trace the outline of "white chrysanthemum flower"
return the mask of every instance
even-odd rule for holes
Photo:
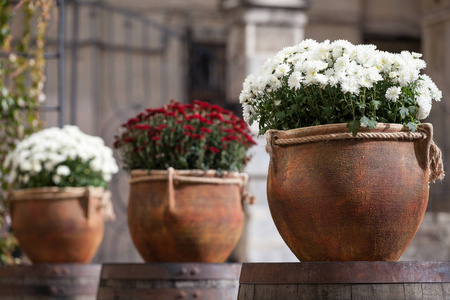
[[[274,103],[275,106],[279,106],[281,104],[281,100],[275,100]]]
[[[275,70],[275,75],[279,78],[287,75],[290,71],[290,66],[287,64],[280,64]]]
[[[267,85],[274,91],[278,90],[282,85],[281,81],[274,75],[272,74],[267,77]]]
[[[61,180],[61,176],[55,174],[55,175],[52,176],[52,181],[53,179],[54,184],[59,184]]]
[[[373,81],[368,78],[369,77],[363,76],[361,78],[360,76],[359,83],[362,87],[369,88],[373,87]]]
[[[427,118],[431,110],[432,106],[431,102],[431,98],[430,98],[425,95],[423,95],[419,97],[418,96],[417,101],[419,105],[419,109],[417,114],[417,118],[421,120]]]
[[[289,78],[288,80],[288,84],[290,89],[296,89],[294,90],[300,89],[302,80],[303,80],[303,76],[302,73],[298,72],[293,72]]]
[[[360,87],[356,79],[350,78],[351,79],[347,79],[342,82],[341,83],[341,88],[343,93],[349,93],[357,95],[359,95],[360,91]]]
[[[390,79],[396,79],[398,77],[398,73],[393,71],[391,72],[390,72],[388,76],[389,76]]]
[[[56,170],[56,174],[62,176],[66,176],[70,175],[70,170],[68,166],[64,165],[59,165],[61,166],[58,166]]]
[[[401,93],[401,88],[399,87],[394,86],[389,88],[386,91],[385,97],[389,100],[395,102],[398,100],[399,96]]]

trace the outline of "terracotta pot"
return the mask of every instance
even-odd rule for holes
[[[273,220],[281,236],[300,261],[394,261],[398,260],[412,240],[419,227],[427,207],[429,186],[429,151],[432,138],[432,125],[423,123],[420,128],[421,133],[406,133],[400,124],[380,124],[373,130],[360,130],[359,137],[367,133],[373,137],[353,139],[345,124],[333,124],[283,131],[271,130],[267,132],[268,150],[270,154],[270,162],[267,187],[269,205]],[[386,134],[392,138],[374,137],[373,134]],[[410,135],[415,135],[417,139],[408,139]],[[407,138],[395,138],[399,134]],[[338,136],[346,139],[329,138]],[[284,146],[286,140],[290,141]]]
[[[10,206],[13,232],[17,239],[21,248],[30,260],[35,263],[88,263],[96,252],[102,240],[104,229],[103,206],[102,198],[104,194],[103,188],[35,188],[12,191],[7,195]]]
[[[143,170],[135,170],[131,172],[130,191],[128,209],[128,225],[134,244],[141,255],[146,262],[197,262],[220,263],[226,260],[235,246],[242,232],[244,217],[242,202],[243,190],[246,181],[243,174],[235,173],[230,173],[219,178],[215,171],[198,171],[188,170],[176,171],[170,168],[170,171],[162,170],[153,170],[148,172]],[[228,184],[220,184],[201,182],[206,180],[230,181]]]

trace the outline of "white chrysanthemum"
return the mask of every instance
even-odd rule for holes
[[[290,66],[287,64],[280,64],[275,70],[275,75],[279,78],[287,75],[290,71]]]
[[[350,78],[351,79],[347,79],[342,82],[341,83],[341,88],[343,93],[349,93],[357,95],[359,95],[360,91],[360,87],[359,84],[356,79]]]
[[[299,91],[305,98],[309,95],[319,95],[315,89],[322,90],[320,94],[326,98],[338,88],[345,94],[358,95],[376,95],[385,86],[395,85],[386,91],[385,100],[396,101],[400,98],[403,86],[413,92],[423,105],[419,105],[421,118],[428,113],[431,105],[431,100],[439,101],[443,94],[430,79],[419,74],[426,65],[420,54],[404,51],[400,53],[393,53],[377,50],[374,45],[354,45],[347,41],[341,40],[332,42],[326,41],[320,43],[309,39],[302,41],[299,45],[285,48],[272,58],[267,60],[261,70],[256,75],[249,75],[245,81],[239,98],[244,107],[244,117],[257,116],[264,114],[259,107],[265,107],[262,102],[269,101],[273,103],[277,103],[279,95],[272,92],[281,91],[284,97],[290,97]]]
[[[55,174],[55,175],[52,176],[52,181],[53,179],[54,184],[59,184],[61,180],[61,176]]]
[[[279,106],[281,104],[281,100],[275,100],[274,103],[275,106]]]
[[[389,88],[386,91],[385,97],[389,100],[395,102],[398,100],[399,96],[401,93],[401,88],[399,87],[394,86]]]
[[[56,174],[62,176],[66,176],[70,175],[70,170],[68,166],[64,165],[59,165],[61,166],[58,166],[56,170]]]
[[[418,96],[417,101],[419,105],[419,109],[417,114],[417,118],[421,120],[421,119],[425,119],[429,114],[431,110],[432,106],[431,102],[431,98],[427,97],[427,95],[423,95],[419,97]]]
[[[299,72],[293,72],[289,78],[288,80],[288,84],[290,89],[296,89],[294,90],[300,89],[303,78],[302,74]]]
[[[70,170],[68,166],[61,164],[69,160],[79,159],[84,162],[96,161],[96,171],[100,171],[105,179],[118,171],[118,167],[112,155],[112,150],[104,145],[104,141],[100,138],[91,136],[83,133],[76,126],[66,125],[62,129],[56,128],[49,128],[33,134],[24,140],[17,144],[16,149],[8,154],[4,162],[4,166],[11,169],[11,180],[22,180],[18,183],[25,183],[26,175],[31,176],[38,174],[44,170],[47,172],[55,174],[53,180],[56,184],[60,182],[60,176],[66,176],[70,174]],[[22,174],[18,178],[17,174]]]
[[[359,78],[359,82],[360,86],[367,88],[369,88],[373,87],[373,81],[371,80],[366,76],[363,76]]]

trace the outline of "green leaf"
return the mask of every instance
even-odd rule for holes
[[[409,106],[408,109],[411,115],[415,115],[417,111],[417,107],[415,106]]]
[[[249,125],[251,126],[257,118],[257,116],[256,115],[252,115],[249,121]]]
[[[347,123],[347,127],[349,130],[353,135],[354,136],[358,135],[357,134],[358,129],[362,128],[361,127],[361,125],[360,121],[356,120],[352,120]]]
[[[360,124],[361,122],[363,126],[368,126],[368,125],[370,121],[370,119],[365,116],[363,116],[360,120]]]
[[[284,111],[279,111],[275,113],[275,116],[280,119],[284,118],[285,116],[286,115]]]
[[[372,129],[376,127],[378,123],[376,120],[371,120],[373,119],[369,120],[368,125],[369,128]]]
[[[259,134],[260,135],[264,135],[265,133],[269,128],[269,126],[265,126],[264,128],[260,129]]]
[[[404,119],[409,113],[409,112],[408,108],[404,107],[401,107],[400,110],[400,114],[402,119]]]
[[[326,118],[330,116],[332,114],[333,110],[333,108],[329,106],[325,107],[322,107],[322,117]]]
[[[409,122],[409,124],[408,122],[406,126],[409,128],[407,129],[409,129],[413,132],[415,132],[417,129],[417,124],[413,122]]]
[[[382,102],[377,100],[372,100],[372,105],[373,103],[374,107],[376,110],[381,106]]]

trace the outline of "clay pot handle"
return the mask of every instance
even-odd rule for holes
[[[427,152],[428,156],[427,165],[429,168],[429,182],[434,183],[437,179],[441,180],[444,178],[445,174],[443,167],[442,152],[436,144],[433,139],[433,126],[428,123],[424,123],[419,125],[419,130],[426,133],[427,137],[426,138],[428,151]]]
[[[175,206],[175,199],[174,180],[175,172],[174,168],[170,167],[168,169],[168,205],[169,210],[174,208]]]

